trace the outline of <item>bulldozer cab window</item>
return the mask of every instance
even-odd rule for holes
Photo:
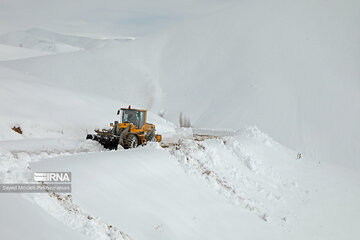
[[[138,113],[140,114],[139,123],[139,128],[142,128],[145,123],[145,112],[141,111]]]
[[[134,110],[128,109],[130,110],[122,110],[122,123],[131,123],[135,125],[136,127],[141,128],[144,124],[145,116],[145,112],[137,111],[138,110]]]
[[[136,126],[138,126],[139,114],[138,114],[139,112],[138,111],[130,110],[123,110],[122,117],[122,122],[125,123],[131,123],[135,125]]]

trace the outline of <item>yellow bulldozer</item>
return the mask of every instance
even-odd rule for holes
[[[156,142],[160,142],[162,138],[161,135],[156,134],[155,125],[146,122],[147,115],[147,111],[138,109],[132,109],[130,105],[128,108],[122,108],[118,110],[117,115],[121,115],[121,122],[115,120],[114,123],[110,123],[110,129],[95,130],[96,134],[88,134],[86,138],[97,141],[101,144],[106,148],[111,150],[119,148],[118,147],[119,144],[125,149],[135,148],[140,145],[145,145],[146,143],[151,141]]]

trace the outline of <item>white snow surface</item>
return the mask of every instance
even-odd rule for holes
[[[58,221],[48,214],[49,213],[38,206],[21,197],[17,194],[3,194],[0,198],[1,209],[0,226],[0,237],[3,239],[43,239],[41,240],[55,239],[59,240],[64,239],[77,239],[81,240],[88,239],[87,237],[69,228],[64,224]]]
[[[360,31],[355,23],[359,21],[359,1],[309,1],[287,2],[283,0],[230,1],[178,1],[174,3],[159,0],[148,3],[141,1],[108,1],[99,5],[98,1],[50,3],[44,0],[29,2],[4,0],[0,5],[1,32],[0,41],[0,183],[29,182],[34,171],[71,171],[73,178],[71,194],[0,194],[0,239],[286,239],[359,239],[360,163],[360,80]],[[110,123],[118,118],[116,110],[127,105],[148,109],[148,121],[156,125],[157,132],[163,135],[163,145],[155,143],[131,150],[108,151],[96,142],[83,139],[96,128],[108,128]],[[194,129],[179,128],[177,122],[180,111],[192,121]],[[22,135],[13,131],[12,127],[21,127]]]
[[[28,58],[38,56],[47,55],[47,53],[45,52],[35,50],[31,49],[28,49],[20,47],[12,47],[8,45],[0,44],[0,61],[15,60],[15,59]]]

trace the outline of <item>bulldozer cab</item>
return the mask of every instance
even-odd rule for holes
[[[122,123],[131,123],[139,129],[141,129],[144,125],[146,122],[146,112],[145,110],[131,109],[122,108],[121,111],[121,119]]]

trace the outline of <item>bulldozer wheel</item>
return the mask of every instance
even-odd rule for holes
[[[156,142],[155,133],[153,130],[150,130],[150,132],[148,132],[146,137],[146,141],[152,142]]]
[[[124,143],[124,147],[125,149],[136,148],[138,145],[138,140],[136,136],[132,134],[128,134],[128,135],[125,140]]]
[[[157,140],[155,136],[155,134],[151,137],[150,141],[153,142],[157,142]]]
[[[155,134],[153,132],[148,138],[148,140],[146,141],[152,142],[156,142]]]

